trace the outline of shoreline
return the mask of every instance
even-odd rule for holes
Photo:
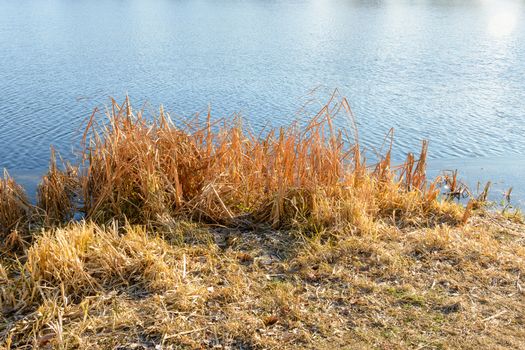
[[[419,154],[409,154],[403,165],[393,165],[388,150],[374,167],[365,164],[359,145],[345,144],[340,133],[332,128],[330,111],[346,107],[344,100],[332,100],[303,128],[270,130],[267,135],[254,137],[232,119],[214,129],[209,116],[203,123],[189,122],[186,130],[178,129],[162,111],[152,120],[134,112],[128,99],[121,105],[114,104],[105,124],[89,119],[83,143],[83,164],[59,164],[53,151],[49,167],[37,188],[36,205],[29,203],[23,188],[6,173],[0,182],[0,346],[7,348],[230,349],[330,349],[336,347],[401,349],[410,348],[520,348],[525,342],[524,316],[525,224],[520,210],[494,211],[487,207],[487,194],[474,196],[466,203],[454,201],[458,178],[451,176],[443,180],[449,187],[449,196],[427,173],[427,143],[423,142]],[[74,220],[80,212],[84,220]]]
[[[427,168],[427,176],[433,179],[447,170],[458,170],[458,176],[460,180],[466,183],[471,191],[475,192],[478,182],[485,185],[489,180],[492,185],[489,194],[489,200],[498,203],[503,199],[505,193],[512,187],[511,201],[512,205],[518,208],[525,209],[525,180],[519,175],[525,173],[525,157],[520,158],[496,157],[493,156],[489,157],[465,158],[429,158]],[[24,187],[31,201],[36,203],[36,189],[42,177],[48,170],[48,168],[40,168],[38,169],[7,169],[9,173],[18,183]]]

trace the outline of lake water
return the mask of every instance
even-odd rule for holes
[[[391,126],[396,129],[395,160],[402,160],[407,152],[419,149],[421,139],[430,139],[431,170],[464,166],[472,183],[483,177],[508,186],[524,188],[525,150],[525,2],[497,0],[429,1],[393,1],[211,0],[0,0],[0,167],[6,167],[29,184],[46,167],[51,143],[67,158],[79,138],[78,128],[94,107],[107,103],[109,95],[121,100],[127,92],[137,105],[147,102],[153,111],[160,102],[171,112],[184,115],[206,110],[209,103],[216,117],[239,112],[256,128],[268,124],[277,126],[289,123],[307,100],[310,89],[320,87],[316,96],[321,100],[335,87],[347,96],[358,119],[361,139],[367,147],[378,146]],[[525,191],[516,190],[517,199],[525,199]]]

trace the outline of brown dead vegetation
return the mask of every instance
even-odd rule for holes
[[[38,188],[37,205],[30,205],[22,188],[5,173],[0,185],[0,231],[3,241],[0,265],[0,339],[4,348],[196,349],[211,348],[235,349],[432,348],[520,348],[525,346],[523,273],[525,269],[525,231],[521,215],[507,211],[499,216],[484,209],[482,196],[472,200],[466,208],[452,200],[456,195],[440,196],[439,181],[445,181],[456,194],[462,188],[456,174],[430,180],[424,175],[428,143],[423,143],[419,157],[409,154],[404,164],[392,166],[389,148],[375,166],[366,165],[355,129],[350,135],[334,128],[334,118],[343,114],[353,120],[347,101],[335,95],[306,126],[294,125],[257,135],[242,127],[240,119],[213,121],[208,114],[204,120],[173,120],[161,108],[158,116],[147,117],[132,108],[128,100],[119,106],[114,100],[105,120],[99,120],[95,112],[88,122],[82,144],[82,161],[76,165],[64,165],[52,154],[49,171]],[[84,215],[84,222],[70,222],[75,215]]]

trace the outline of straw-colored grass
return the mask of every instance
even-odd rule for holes
[[[53,149],[48,173],[43,178],[38,188],[36,212],[43,224],[49,226],[68,222],[77,214],[102,224],[118,219],[136,223],[148,224],[167,216],[231,225],[244,220],[269,223],[274,227],[308,226],[315,229],[326,226],[346,225],[355,221],[394,220],[400,225],[438,224],[444,222],[457,222],[461,214],[459,207],[438,199],[437,180],[428,181],[424,175],[428,144],[424,142],[419,157],[409,154],[405,163],[394,168],[390,162],[390,148],[373,167],[365,163],[355,130],[353,138],[334,127],[334,120],[339,118],[352,125],[353,116],[346,100],[335,95],[304,127],[295,123],[288,127],[270,130],[263,135],[256,135],[247,128],[243,128],[240,118],[212,121],[210,114],[202,121],[197,118],[175,122],[161,108],[157,116],[144,116],[142,111],[134,112],[128,99],[120,106],[114,101],[102,120],[95,112],[87,124],[81,147],[82,159],[80,164],[58,165]],[[5,214],[19,218],[18,205],[9,205],[15,212]]]
[[[416,348],[521,348],[525,343],[523,311],[525,304],[522,275],[525,265],[525,227],[495,216],[473,218],[468,225],[402,230],[391,224],[378,227],[375,234],[356,234],[350,229],[324,231],[309,239],[298,231],[277,231],[261,225],[251,230],[222,229],[178,221],[167,221],[153,232],[137,226],[128,226],[119,233],[116,226],[101,228],[91,224],[77,224],[39,234],[23,262],[4,259],[0,271],[1,306],[0,335],[5,348],[155,349],[162,348],[298,349],[369,348],[399,349]]]
[[[65,222],[73,219],[75,212],[78,208],[76,203],[79,195],[79,188],[78,169],[68,164],[64,164],[64,171],[58,168],[55,151],[52,147],[49,169],[48,173],[43,176],[37,190],[37,206],[41,209],[43,219],[48,226]]]
[[[3,177],[0,180],[0,238],[4,247],[8,249],[12,249],[22,243],[26,234],[27,234],[32,208],[23,188],[13,180],[5,169]]]
[[[8,349],[207,349],[326,349],[521,348],[525,346],[523,274],[525,270],[525,227],[521,215],[506,208],[502,216],[484,209],[487,190],[464,207],[452,200],[463,192],[456,173],[443,178],[453,193],[440,196],[439,179],[426,179],[425,170],[428,143],[424,142],[419,155],[409,154],[405,163],[393,166],[388,148],[374,165],[366,164],[355,128],[348,135],[334,127],[339,117],[354,125],[347,101],[335,95],[310,122],[255,135],[237,118],[213,121],[209,114],[203,119],[173,120],[161,109],[156,117],[132,109],[128,99],[120,106],[113,101],[103,120],[95,112],[88,122],[81,146],[80,164],[67,165],[57,161],[53,151],[50,166],[39,187],[36,206],[30,205],[22,189],[6,174],[0,184],[0,226],[3,242],[0,260],[0,347]],[[70,222],[81,215],[85,221]]]
[[[134,113],[128,100],[122,105],[113,104],[107,115],[107,121],[99,124],[94,115],[87,126],[84,141],[84,165],[80,178],[87,217],[100,222],[106,222],[114,218],[125,218],[136,223],[152,222],[165,215],[190,218],[218,223],[231,223],[247,216],[254,220],[271,223],[275,227],[288,227],[294,223],[314,225],[336,225],[357,219],[354,215],[366,217],[390,217],[410,224],[429,220],[436,222],[456,219],[456,213],[446,204],[436,201],[439,192],[434,183],[428,183],[425,176],[426,142],[418,159],[409,153],[407,162],[396,169],[392,169],[389,150],[375,168],[368,168],[363,159],[357,138],[352,139],[334,127],[334,119],[346,117],[352,123],[352,116],[347,101],[334,98],[304,127],[293,126],[268,131],[264,136],[254,134],[242,126],[239,119],[212,122],[209,114],[204,121],[195,120],[176,123],[161,109],[158,116],[146,118],[141,111]],[[349,206],[358,201],[360,213],[355,213]]]

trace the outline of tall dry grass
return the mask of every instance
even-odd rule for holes
[[[77,203],[79,196],[79,187],[78,169],[70,164],[64,162],[61,158],[62,170],[58,165],[55,150],[51,147],[51,157],[48,171],[43,177],[37,188],[37,206],[41,211],[43,220],[47,227],[69,221],[73,218],[78,207]]]
[[[23,188],[15,182],[6,170],[4,170],[3,178],[0,179],[0,234],[1,244],[8,248],[12,248],[23,240],[26,233],[27,233],[31,216],[32,207]]]
[[[146,117],[142,111],[134,111],[128,99],[120,105],[114,101],[106,114],[106,122],[100,123],[94,114],[89,122],[84,136],[83,167],[80,177],[86,216],[102,222],[124,217],[133,222],[151,222],[165,215],[192,217],[196,219],[222,223],[234,221],[245,216],[270,223],[276,227],[305,222],[323,223],[350,220],[360,216],[401,214],[408,217],[424,217],[429,210],[436,215],[444,208],[435,202],[439,192],[435,182],[427,182],[425,168],[428,144],[424,142],[419,157],[409,154],[406,162],[399,167],[392,167],[389,149],[375,167],[368,167],[363,158],[357,136],[353,138],[334,126],[335,118],[347,118],[346,122],[354,126],[353,117],[347,100],[334,95],[324,107],[302,128],[298,124],[270,130],[264,135],[257,135],[244,127],[238,118],[229,119],[212,122],[209,113],[204,120],[197,119],[176,123],[161,108],[157,116]]]
[[[409,154],[403,164],[394,167],[391,162],[392,142],[377,164],[367,165],[360,145],[354,119],[347,100],[334,93],[325,106],[306,124],[293,123],[287,127],[271,129],[263,134],[255,134],[237,117],[212,121],[210,112],[205,117],[174,121],[162,108],[153,116],[145,115],[142,110],[134,111],[128,98],[120,105],[113,100],[103,119],[95,111],[87,123],[81,144],[81,162],[76,165],[66,164],[52,152],[49,169],[38,187],[36,211],[39,225],[52,226],[66,223],[79,214],[98,223],[109,223],[115,219],[132,223],[154,223],[167,217],[178,217],[223,224],[233,224],[244,220],[264,222],[276,227],[298,226],[316,229],[328,225],[352,225],[367,232],[377,220],[388,220],[400,225],[434,224],[446,221],[458,222],[460,215],[457,206],[438,200],[439,190],[437,180],[428,181],[425,171],[428,144],[424,141],[419,155]],[[21,188],[7,174],[0,186],[0,227],[4,235],[29,221],[30,206]],[[350,125],[350,132],[337,128],[336,124]]]

